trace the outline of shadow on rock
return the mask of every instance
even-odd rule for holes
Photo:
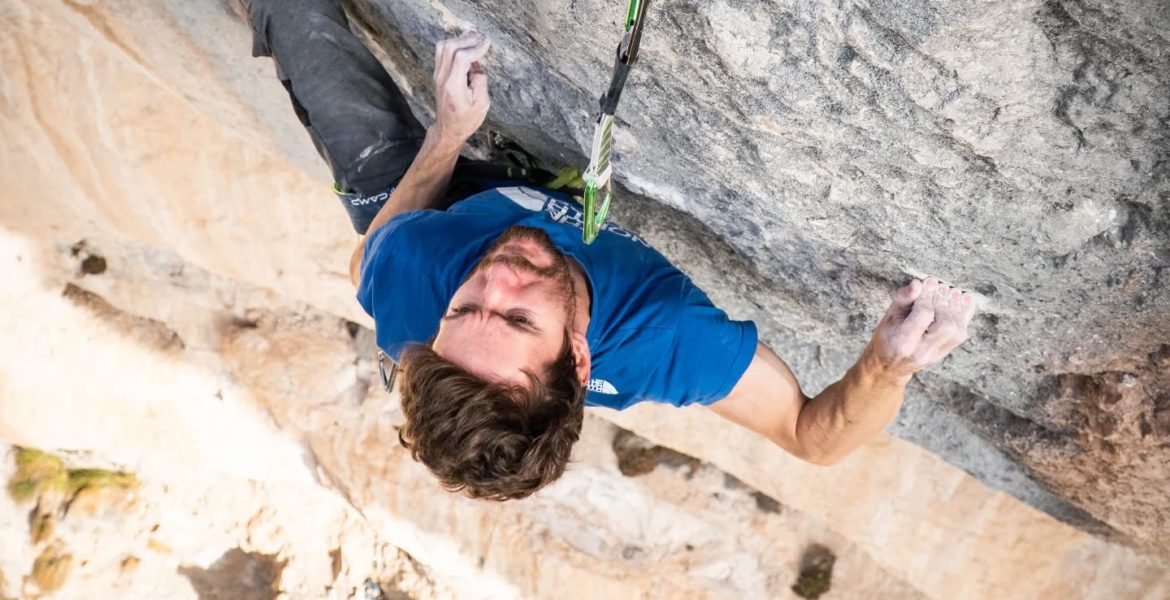
[[[275,555],[245,552],[239,548],[233,548],[225,553],[206,569],[189,565],[181,566],[178,571],[189,579],[200,600],[274,600],[279,593],[281,575],[286,565],[286,561],[277,561]]]

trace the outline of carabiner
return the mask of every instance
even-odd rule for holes
[[[584,219],[582,236],[585,243],[592,243],[604,225],[613,196],[611,183],[612,169],[611,160],[613,140],[614,115],[631,68],[637,60],[643,30],[646,7],[649,0],[629,0],[623,36],[617,48],[614,67],[609,87],[599,100],[599,106],[589,164],[582,178],[586,184],[583,197]]]
[[[399,368],[397,363],[385,355],[380,349],[378,352],[378,360],[380,376],[384,390],[388,393],[392,393],[393,387],[397,377]],[[392,365],[389,375],[386,373],[385,363],[388,359]]]
[[[635,64],[637,58],[643,31],[645,10],[649,0],[631,0],[627,11],[626,32],[620,45],[618,59],[630,68]]]

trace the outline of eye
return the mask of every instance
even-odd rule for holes
[[[461,315],[476,311],[476,307],[472,305],[463,305],[458,307],[451,309],[451,315]]]
[[[510,315],[506,318],[511,323],[521,325],[526,325],[530,324],[530,320],[526,316],[519,314],[513,314],[515,315]]]

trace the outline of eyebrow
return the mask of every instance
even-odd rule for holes
[[[530,323],[528,327],[511,321],[502,313],[495,311],[491,311],[491,314],[503,319],[509,326],[516,330],[526,334],[536,336],[538,332],[544,331]],[[478,312],[483,309],[477,305],[466,305],[458,308],[469,308],[473,310],[455,314],[445,314],[440,321],[452,322],[466,316],[472,312]]]

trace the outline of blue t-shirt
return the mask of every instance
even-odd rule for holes
[[[752,322],[730,320],[692,281],[641,238],[608,222],[592,245],[581,240],[583,214],[579,205],[561,194],[525,187],[505,187],[487,190],[453,205],[448,211],[422,210],[400,214],[373,232],[366,241],[357,300],[374,319],[378,346],[396,361],[409,342],[425,343],[435,335],[452,296],[499,235],[514,224],[546,230],[555,246],[582,266],[592,291],[591,316],[586,335],[593,360],[586,405],[622,409],[644,399],[681,406],[694,403],[708,404],[728,395],[752,361],[757,341],[757,330]]]

